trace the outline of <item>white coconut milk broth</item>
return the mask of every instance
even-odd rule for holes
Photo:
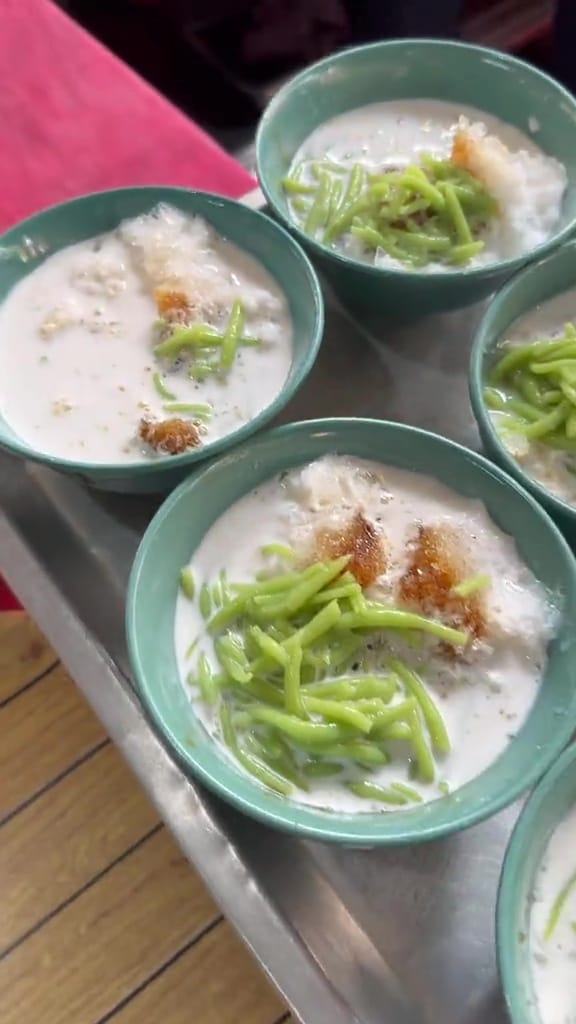
[[[302,473],[296,470],[282,483],[277,479],[262,485],[232,506],[207,533],[191,561],[197,588],[205,581],[214,581],[224,567],[231,582],[253,581],[255,574],[271,564],[261,553],[261,546],[277,541],[300,547],[314,526],[337,501],[356,509],[360,492],[365,513],[382,527],[394,553],[391,567],[372,594],[385,601],[404,567],[406,542],[418,523],[451,525],[462,531],[475,554],[478,572],[488,572],[492,579],[489,603],[493,625],[490,645],[468,665],[451,664],[421,648],[418,652],[402,641],[391,644],[391,649],[424,678],[444,718],[452,741],[452,751],[446,758],[436,757],[438,769],[434,784],[426,785],[409,780],[406,755],[369,775],[370,781],[385,785],[393,781],[406,782],[418,789],[426,801],[442,796],[441,783],[448,783],[451,792],[477,776],[502,753],[522,724],[534,702],[546,657],[546,645],[552,631],[554,615],[536,581],[520,560],[513,541],[494,526],[481,503],[462,498],[428,477],[345,457],[331,457],[313,464]],[[196,605],[179,596],[176,613],[175,642],[181,679],[185,681],[202,649],[213,662],[214,652]],[[296,800],[336,811],[383,810],[383,804],[358,798],[332,779],[313,779],[310,793],[297,792]],[[187,686],[197,714],[212,737],[220,737],[216,717],[196,698],[194,689]],[[366,473],[376,482],[358,490],[354,480]],[[202,639],[190,659],[185,654],[195,637]]]
[[[497,137],[511,152],[524,151],[529,154],[543,156],[542,152],[532,138],[514,126],[478,109],[430,99],[409,99],[374,103],[339,115],[317,128],[296,152],[290,174],[302,163],[302,181],[315,182],[310,162],[328,160],[350,167],[359,163],[372,173],[404,167],[420,162],[425,153],[442,160],[450,157],[457,122],[463,117],[472,123],[484,123],[489,134]],[[517,215],[525,224],[523,232],[519,224],[511,232],[498,217],[484,236],[485,248],[472,260],[470,265],[483,265],[502,258],[516,255],[542,242],[549,232],[534,231],[529,227],[524,205],[532,199],[528,196],[511,198],[524,204]],[[334,245],[355,259],[375,260],[373,254],[367,253],[360,242],[350,234],[345,234]],[[386,255],[377,253],[376,265],[397,265],[397,261]],[[425,268],[430,272],[451,268],[432,262]],[[533,186],[536,192],[544,190],[549,184],[545,178]]]
[[[552,493],[570,504],[576,504],[576,457],[534,441],[530,442],[516,434],[502,430],[505,421],[496,413],[492,413],[494,422],[504,442],[525,471]],[[536,307],[527,314],[519,318],[510,328],[505,337],[506,344],[521,345],[539,340],[561,337],[567,322],[576,323],[576,289],[571,289]]]
[[[292,331],[286,300],[269,274],[254,260],[195,218],[198,239],[188,240],[185,216],[166,208],[159,221],[150,215],[123,226],[137,225],[140,249],[152,252],[164,230],[170,256],[185,265],[180,279],[185,285],[187,272],[193,289],[197,267],[222,289],[222,304],[210,321],[219,331],[224,329],[235,297],[247,301],[246,333],[262,339],[261,347],[240,347],[234,366],[226,378],[210,377],[201,384],[188,378],[186,371],[168,372],[153,359],[153,325],[159,315],[152,297],[154,284],[162,284],[162,266],[156,268],[157,278],[144,272],[117,231],[58,251],[14,287],[0,308],[0,410],[17,436],[38,450],[62,458],[94,462],[126,462],[152,457],[136,439],[141,418],[166,419],[165,401],[154,388],[153,375],[159,370],[176,402],[212,404],[214,413],[202,441],[206,443],[226,435],[257,416],[278,395],[289,372],[292,355]],[[179,220],[176,234],[169,222],[171,217]],[[185,262],[188,255],[196,259],[196,266]]]
[[[570,892],[551,936],[547,940],[546,933],[552,909],[557,898],[576,871],[576,806],[569,813],[553,833],[536,878],[530,920],[530,947],[533,981],[537,1005],[543,1024],[576,1024],[576,988],[574,982],[576,967],[576,887]]]
[[[406,166],[419,161],[424,153],[440,158],[448,158],[451,152],[454,126],[462,115],[472,122],[483,122],[491,134],[495,134],[511,149],[525,149],[534,153],[539,151],[533,140],[520,130],[483,111],[438,100],[415,99],[379,102],[349,111],[330,120],[316,129],[298,150],[293,162],[328,159],[349,166],[360,163],[372,171]]]

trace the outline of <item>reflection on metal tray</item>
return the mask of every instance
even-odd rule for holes
[[[426,846],[388,851],[340,850],[302,842],[265,829],[218,803],[186,778],[147,723],[130,684],[124,636],[124,603],[128,574],[139,540],[156,506],[152,500],[91,493],[74,482],[0,454],[0,569],[48,636],[196,868],[304,1024],[504,1024],[494,953],[494,905],[501,859],[517,811],[513,810],[464,834]],[[284,420],[340,415],[388,418],[420,425],[475,447],[478,442],[468,403],[466,377],[471,334],[478,310],[436,318],[402,329],[381,323],[360,330],[330,301],[324,344],[315,370],[283,416]]]

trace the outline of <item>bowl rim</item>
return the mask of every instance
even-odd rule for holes
[[[203,485],[203,477],[210,472],[211,465],[204,464],[176,488],[162,504],[150,522],[138,548],[131,570],[127,593],[125,622],[129,660],[136,687],[147,713],[164,741],[177,759],[195,779],[234,807],[259,821],[304,838],[348,845],[395,846],[432,840],[463,830],[492,816],[515,800],[540,778],[569,741],[576,724],[576,697],[572,710],[559,725],[553,741],[541,747],[532,761],[530,770],[510,783],[502,794],[462,808],[460,801],[454,800],[452,815],[439,823],[414,826],[407,815],[405,823],[394,830],[381,833],[374,829],[374,815],[325,815],[320,809],[290,801],[279,801],[277,809],[259,805],[257,794],[266,791],[256,780],[251,780],[254,798],[244,796],[197,760],[195,749],[183,743],[165,723],[148,688],[146,667],[140,656],[137,627],[137,601],[141,575],[146,564],[148,548],[171,515],[173,509],[194,488]],[[532,511],[562,550],[571,582],[569,590],[576,597],[576,561],[565,539],[541,505],[512,478],[482,455],[430,431],[401,423],[367,418],[335,417],[286,424],[260,434],[234,451],[238,456],[247,451],[257,457],[259,447],[294,434],[296,444],[299,434],[344,432],[348,429],[367,429],[428,438],[441,447],[450,449],[478,468],[486,470],[530,506]],[[384,818],[398,821],[403,812],[389,812]],[[310,821],[296,821],[301,810],[305,811]],[[248,482],[242,494],[249,493],[253,485]],[[411,809],[412,822],[416,822],[417,810]],[[225,459],[213,460],[212,465],[222,465]],[[225,471],[233,466],[229,459]]]
[[[483,369],[483,360],[491,355],[498,342],[504,338],[506,332],[501,332],[496,339],[493,335],[492,321],[497,315],[501,307],[523,282],[538,274],[550,262],[573,250],[576,258],[576,238],[572,238],[564,245],[545,255],[537,261],[522,268],[490,300],[475,332],[469,363],[468,386],[470,401],[475,419],[481,431],[489,436],[490,442],[498,453],[498,457],[507,472],[529,491],[554,514],[576,523],[576,505],[572,505],[549,490],[535,478],[525,472],[521,465],[508,450],[500,438],[482,396],[485,380]],[[529,315],[540,303],[528,307],[520,316]],[[565,288],[550,295],[550,300],[566,292]],[[509,323],[506,331],[514,324],[516,318]],[[573,286],[576,290],[576,269]]]
[[[205,190],[158,184],[129,186],[90,192],[42,208],[0,234],[0,250],[14,244],[14,236],[26,236],[28,231],[33,232],[37,218],[57,211],[76,207],[102,196],[112,199],[127,194],[150,194],[151,202],[157,192],[174,196],[175,206],[180,196],[201,196],[219,205],[240,209],[257,223],[265,221],[266,229],[276,233],[279,245],[288,249],[301,265],[307,280],[314,312],[314,327],[307,348],[289,385],[287,377],[280,392],[260,413],[232,432],[189,452],[155,460],[136,460],[121,462],[95,462],[64,458],[33,448],[17,437],[0,440],[0,448],[29,461],[36,462],[55,470],[92,477],[129,475],[134,478],[170,470],[179,470],[220,454],[244,440],[264,426],[282,410],[295,394],[313,368],[323,338],[325,323],[325,310],[323,294],[317,273],[309,257],[284,226],[262,212],[229,197]],[[76,243],[70,242],[53,250],[52,255]],[[268,272],[285,296],[274,275]],[[234,242],[242,252],[246,251],[240,244]]]
[[[498,886],[496,909],[496,945],[498,969],[502,988],[508,1012],[514,1024],[526,1024],[525,1009],[525,991],[515,968],[516,960],[514,948],[517,941],[515,909],[519,906],[520,896],[519,892],[523,879],[523,866],[526,860],[526,852],[534,840],[534,827],[543,809],[561,779],[576,771],[576,742],[572,742],[560,755],[532,792],[521,811],[506,849]],[[527,951],[530,945],[526,942]]]
[[[380,277],[402,278],[418,282],[430,279],[430,273],[425,270],[409,270],[394,266],[380,267],[360,261],[329,247],[306,234],[274,199],[273,191],[262,172],[264,139],[272,124],[277,111],[293,88],[306,82],[309,77],[363,52],[398,50],[408,47],[447,49],[466,51],[476,57],[485,56],[526,72],[557,92],[558,98],[570,104],[576,116],[576,98],[561,83],[545,72],[521,59],[489,47],[453,40],[415,37],[413,38],[384,40],[342,49],[308,66],[288,80],[275,94],[263,112],[256,131],[255,146],[258,182],[269,206],[301,244],[314,252],[315,256],[329,258],[342,268],[352,268],[376,279]],[[547,254],[568,239],[576,227],[576,212],[570,221],[537,246],[517,256],[495,261],[479,266],[440,270],[434,273],[434,278],[442,283],[453,280],[479,281],[497,275],[511,275],[526,264]],[[543,151],[548,157],[553,154]]]

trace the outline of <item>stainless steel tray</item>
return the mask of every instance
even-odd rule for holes
[[[505,1021],[495,966],[494,905],[502,856],[518,807],[459,836],[424,846],[389,851],[338,850],[269,831],[219,803],[185,776],[148,723],[130,683],[124,634],[124,603],[129,570],[139,541],[157,503],[153,500],[96,494],[47,470],[23,464],[2,454],[0,458],[0,569],[53,644],[190,860],[299,1018],[306,1024],[501,1024]],[[384,417],[423,426],[474,447],[478,442],[468,402],[466,376],[471,335],[479,310],[430,319],[402,329],[382,322],[360,330],[330,299],[325,340],[315,371],[282,417],[284,421],[332,415]]]

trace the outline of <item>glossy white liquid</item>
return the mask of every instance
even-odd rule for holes
[[[517,435],[501,429],[506,421],[495,413],[494,422],[506,446],[525,471],[553,494],[569,504],[576,505],[576,457],[534,441],[529,441]],[[533,341],[562,336],[566,322],[576,323],[576,289],[558,295],[518,319],[507,332],[505,342],[520,345]]]
[[[536,878],[530,921],[530,945],[534,991],[542,1024],[576,1024],[576,889],[572,890],[565,904],[557,925],[550,938],[546,939],[545,934],[552,907],[559,894],[576,871],[576,806],[569,813],[556,829],[551,838]]]
[[[558,218],[565,179],[564,169],[557,162],[545,157],[535,138],[483,111],[438,100],[408,99],[375,103],[341,114],[318,127],[305,141],[294,157],[292,169],[309,161],[329,160],[351,167],[359,162],[371,173],[400,168],[419,162],[425,153],[442,160],[450,157],[456,125],[462,116],[472,123],[481,123],[514,154],[513,162],[520,160],[520,151],[542,158],[542,164],[531,164],[523,189],[515,187],[514,181],[504,188],[507,204],[518,203],[518,217],[511,216],[509,223],[497,217],[484,238],[485,248],[469,265],[482,265],[527,251],[545,240]],[[384,253],[367,253],[358,239],[347,233],[335,242],[333,246],[352,257],[381,265],[399,265],[396,260]],[[535,223],[527,214],[527,206],[540,204],[542,209]],[[451,269],[431,262],[426,269],[431,272]],[[493,193],[501,206],[500,194]]]
[[[546,659],[546,646],[553,630],[554,614],[541,588],[520,560],[513,541],[494,526],[481,503],[462,498],[428,477],[345,457],[332,456],[290,473],[284,481],[271,480],[237,502],[211,527],[191,560],[197,587],[216,578],[224,567],[230,581],[249,581],[271,562],[261,554],[261,547],[272,542],[285,542],[304,552],[315,528],[361,507],[366,515],[383,529],[392,564],[372,592],[373,597],[389,601],[406,561],[406,544],[418,523],[452,525],[468,539],[475,572],[490,573],[493,582],[487,598],[491,622],[490,642],[477,651],[469,664],[448,662],[426,647],[416,651],[389,634],[389,648],[415,667],[428,684],[446,721],[453,748],[446,758],[437,758],[438,776],[431,786],[412,782],[426,801],[440,797],[439,782],[448,782],[451,792],[483,772],[505,749],[526,718],[535,698]],[[202,649],[213,662],[214,653],[197,606],[179,595],[176,612],[175,643],[183,684]],[[297,792],[297,800],[337,811],[382,810],[382,805],[359,799],[332,780],[314,780],[309,794]],[[375,782],[409,781],[407,761],[395,760],[369,777]],[[208,731],[218,739],[217,720],[188,687],[196,712]],[[185,655],[195,637],[202,639],[191,657]]]
[[[214,412],[204,436],[204,444],[229,434],[255,417],[277,397],[289,373],[292,357],[292,328],[286,299],[265,269],[231,243],[219,237],[203,222],[162,206],[158,216],[149,215],[123,224],[116,232],[60,250],[16,285],[0,307],[0,411],[14,433],[35,449],[60,458],[98,463],[123,463],[155,457],[136,437],[141,418],[163,419],[169,416],[153,382],[153,374],[160,370],[176,402],[211,404]],[[245,333],[261,338],[262,346],[240,348],[232,370],[222,379],[212,376],[200,384],[188,378],[185,368],[160,367],[153,355],[155,321],[158,316],[152,290],[167,277],[178,287],[210,297],[199,319],[223,331],[235,297],[244,300],[247,310]]]

